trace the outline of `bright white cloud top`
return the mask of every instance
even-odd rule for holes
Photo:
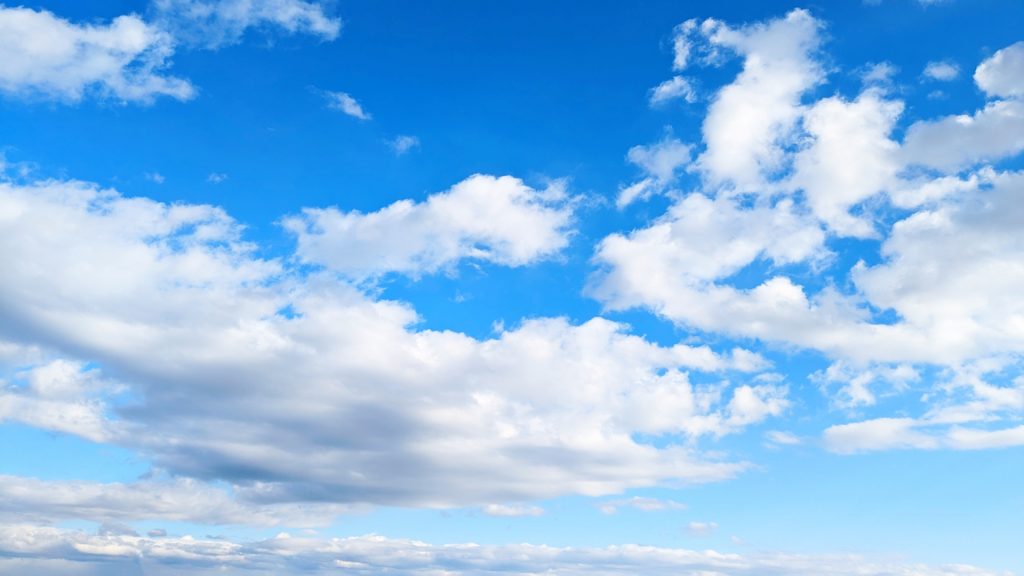
[[[64,115],[68,134],[104,133],[124,117],[160,118],[159,133],[133,132],[138,149],[118,148],[129,166],[144,157],[145,169],[110,177],[76,162],[111,144],[54,146],[74,171],[46,168],[12,148],[0,165],[0,439],[19,453],[61,451],[73,461],[121,462],[100,472],[13,456],[0,474],[0,574],[552,574],[1005,575],[1024,568],[1010,556],[985,557],[1022,527],[1003,501],[950,504],[953,515],[990,514],[989,544],[955,545],[924,555],[958,528],[935,528],[914,517],[979,486],[1020,498],[1014,485],[981,475],[955,481],[973,454],[986,454],[989,473],[1016,478],[1024,435],[1024,47],[1017,36],[970,52],[937,45],[932,55],[833,56],[842,29],[825,13],[796,7],[766,18],[709,17],[673,7],[660,29],[662,61],[629,81],[630,107],[615,114],[651,115],[639,142],[619,139],[636,128],[576,140],[588,163],[541,141],[520,156],[506,138],[546,128],[540,110],[518,105],[504,72],[474,80],[510,117],[483,122],[466,100],[445,109],[445,89],[475,66],[475,55],[440,44],[436,55],[457,54],[433,93],[374,87],[422,75],[414,65],[390,78],[340,53],[342,13],[347,31],[374,13],[309,1],[155,0],[130,14],[87,17],[60,5],[0,7],[0,88],[13,139],[49,133],[43,114]],[[817,532],[852,538],[887,519],[856,517],[860,500],[905,507],[893,538],[818,546]],[[218,154],[187,149],[221,130],[230,137]],[[858,5],[858,11],[965,9],[941,5]],[[922,497],[913,469],[946,471]],[[520,162],[565,153],[541,171]],[[347,92],[325,92],[316,86],[351,86],[374,114]],[[424,185],[392,186],[408,173],[425,174]],[[250,78],[251,67],[265,57],[268,74]],[[356,27],[355,39],[390,50]],[[935,85],[956,97],[935,98]]]

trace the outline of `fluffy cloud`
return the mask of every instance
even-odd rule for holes
[[[39,96],[74,102],[89,94],[135,102],[149,102],[160,95],[182,100],[193,98],[195,91],[189,81],[161,74],[173,52],[173,41],[171,36],[134,15],[119,16],[108,24],[75,24],[46,11],[0,6],[0,91],[18,96]]]
[[[712,50],[732,51],[744,59],[743,69],[733,83],[723,88],[715,95],[704,120],[703,131],[706,148],[698,159],[699,165],[712,183],[731,183],[741,190],[758,189],[763,183],[764,178],[781,169],[785,162],[784,145],[792,139],[792,133],[801,115],[800,97],[806,92],[820,83],[824,78],[822,67],[814,57],[820,44],[820,23],[806,11],[794,10],[783,18],[735,29],[717,20],[707,20],[699,27],[692,28]]]
[[[296,275],[279,261],[258,259],[236,223],[219,208],[200,205],[167,205],[76,182],[47,181],[31,184],[0,183],[0,246],[9,273],[0,285],[0,338],[39,345],[57,357],[70,356],[91,363],[52,377],[49,384],[9,393],[42,401],[50,391],[62,390],[60,398],[76,398],[70,379],[91,374],[127,386],[133,401],[109,403],[98,410],[115,420],[100,439],[138,450],[165,470],[188,477],[227,480],[242,502],[338,501],[419,506],[456,506],[516,502],[568,493],[599,495],[662,482],[699,482],[729,477],[745,465],[704,457],[693,444],[698,438],[733,433],[782,412],[788,404],[785,385],[729,382],[768,365],[761,357],[741,349],[719,354],[706,347],[657,345],[627,333],[625,326],[598,318],[574,326],[563,319],[532,319],[483,341],[454,332],[413,329],[417,314],[403,303],[374,299],[328,274]],[[553,223],[565,222],[565,212],[531,204],[540,195],[513,179],[478,176],[422,204],[403,203],[374,215],[348,217],[372,221],[402,209],[417,224],[442,215],[486,239],[525,233],[521,217],[538,213]],[[517,263],[544,252],[542,244],[558,245],[542,232],[527,233],[524,245],[494,241],[494,258]],[[496,194],[507,205],[492,220],[473,213]],[[690,370],[716,374],[713,384],[691,384]]]
[[[851,103],[836,96],[819,100],[805,112],[803,121],[810,143],[794,156],[793,174],[787,184],[803,191],[812,212],[838,235],[864,237],[875,234],[872,223],[851,215],[850,208],[888,188],[900,166],[895,158],[900,146],[888,137],[903,107],[901,103],[887,100],[876,90],[867,90]]]
[[[373,213],[343,212],[334,208],[305,210],[302,215],[285,219],[284,224],[298,239],[297,256],[305,262],[323,265],[331,270],[355,279],[369,278],[392,272],[416,275],[437,272],[467,258],[511,266],[521,266],[556,255],[569,242],[572,204],[560,184],[555,184],[544,190],[533,189],[516,178],[475,175],[455,185],[448,191],[432,195],[422,202],[400,201]]]
[[[975,71],[974,78],[978,86],[991,97],[998,98],[972,114],[962,114],[929,121],[917,122],[908,129],[905,139],[904,161],[945,171],[955,171],[980,162],[990,162],[1014,155],[1024,150],[1024,87],[1024,42],[1019,42],[996,52],[980,64]]]
[[[734,200],[724,197],[713,199],[700,194],[691,194],[673,205],[665,216],[650,226],[625,235],[615,234],[601,240],[594,260],[605,268],[591,286],[591,293],[616,309],[657,302],[654,306],[673,318],[679,313],[697,325],[716,328],[718,309],[712,306],[693,306],[695,301],[686,301],[690,295],[699,300],[715,289],[714,281],[731,276],[759,258],[768,259],[778,264],[800,262],[822,254],[824,234],[815,222],[795,212],[792,202],[784,201],[774,205],[743,210]]]
[[[414,576],[458,573],[467,576],[502,574],[532,574],[546,571],[568,576],[604,576],[688,574],[806,576],[890,576],[998,576],[970,565],[933,566],[876,560],[855,555],[740,554],[635,545],[612,546],[603,548],[564,548],[526,544],[498,546],[469,543],[439,546],[412,540],[391,539],[379,536],[321,539],[290,536],[285,533],[268,540],[240,543],[218,539],[199,539],[188,536],[156,538],[114,533],[96,534],[27,525],[0,527],[0,570],[80,576],[95,574],[98,566],[104,574],[144,574],[156,576],[179,574],[186,567],[189,574],[253,573],[268,574],[333,574],[341,570],[352,575],[390,573]]]
[[[338,36],[341,28],[341,20],[327,15],[319,3],[302,0],[154,0],[156,17],[162,26],[174,32],[175,36],[187,42],[213,48],[240,41],[247,30],[253,28],[273,27],[291,33],[305,33],[317,36],[325,40],[332,40]]]
[[[1024,97],[1024,40],[997,51],[977,67],[974,76],[975,81],[980,88],[993,97],[1014,98]]]
[[[719,90],[709,105],[696,161],[698,191],[676,198],[666,213],[638,230],[608,235],[597,245],[588,293],[612,310],[645,308],[686,328],[818,350],[834,362],[814,377],[835,407],[848,411],[875,408],[879,397],[900,394],[936,368],[956,375],[928,388],[921,417],[878,417],[828,428],[824,444],[838,453],[891,448],[977,448],[1017,444],[1020,429],[1010,426],[1024,411],[1017,384],[993,383],[977,367],[997,361],[1009,364],[1001,379],[1013,374],[1024,351],[1024,313],[1018,297],[1024,251],[1020,231],[1024,218],[1016,201],[1024,187],[1024,172],[1000,171],[990,163],[1017,156],[1024,147],[1024,109],[1018,88],[1024,43],[998,50],[978,66],[974,81],[991,98],[981,109],[961,115],[915,121],[896,139],[904,104],[888,95],[883,85],[871,84],[853,99],[837,94],[806,102],[807,91],[825,80],[818,56],[820,22],[797,10],[783,18],[736,28],[715,20],[689,21],[676,28],[677,69],[720,61],[729,51],[743,56],[744,64],[736,79]],[[849,237],[877,240],[877,257],[870,246],[862,253],[872,261],[838,265],[833,249]],[[676,165],[670,167],[622,191],[619,203],[651,194],[657,183],[675,175]],[[931,76],[949,78],[951,69],[932,65]]]

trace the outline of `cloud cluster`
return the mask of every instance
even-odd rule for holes
[[[677,195],[665,214],[635,231],[608,235],[598,244],[594,259],[598,267],[587,291],[611,310],[645,308],[684,327],[820,351],[836,363],[818,378],[836,406],[847,410],[875,406],[878,393],[898,393],[918,379],[920,368],[934,365],[958,374],[992,358],[1009,358],[999,384],[938,386],[928,401],[933,412],[939,399],[962,410],[959,425],[1017,414],[1005,406],[978,410],[993,395],[1014,396],[1012,376],[1024,351],[1024,310],[1017,295],[1024,283],[1020,263],[1024,260],[1023,213],[1017,200],[1024,189],[1024,173],[999,168],[999,163],[1024,151],[1024,89],[1021,85],[1024,44],[1017,43],[995,52],[977,66],[973,79],[989,99],[978,111],[902,124],[904,104],[878,83],[870,83],[852,98],[841,94],[809,99],[810,91],[827,80],[821,49],[821,24],[805,11],[796,10],[783,17],[737,28],[716,20],[688,21],[676,28],[674,70],[685,71],[696,65],[716,65],[732,55],[743,59],[740,73],[711,97],[700,144],[673,143],[683,154],[641,183],[620,192],[620,205],[649,194],[646,182],[666,181],[684,170],[701,178],[696,191]],[[835,428],[829,435],[846,437],[861,430],[894,439],[895,445],[959,447],[962,443],[900,433],[919,425],[885,418],[859,428]],[[879,243],[877,260],[838,264],[852,238]],[[969,431],[974,445],[1010,443],[1018,436],[989,425]],[[955,68],[935,62],[928,73],[936,79],[953,79]],[[992,432],[1000,440],[984,441],[978,435]],[[939,434],[958,434],[945,423]],[[937,424],[931,415],[922,415],[924,423]]]
[[[258,258],[237,224],[219,208],[202,205],[168,205],[77,182],[0,183],[0,246],[9,274],[0,286],[0,338],[40,345],[52,359],[22,365],[2,399],[22,407],[3,411],[6,418],[26,419],[28,404],[45,413],[55,401],[69,408],[86,407],[89,418],[35,419],[32,424],[134,448],[174,474],[233,483],[235,496],[248,503],[327,501],[425,506],[459,506],[517,502],[569,493],[605,494],[662,482],[698,482],[730,477],[744,465],[705,457],[692,444],[697,438],[734,433],[783,412],[788,406],[786,385],[756,381],[746,374],[769,366],[759,355],[740,349],[717,352],[703,346],[660,346],[628,333],[627,327],[599,317],[576,325],[559,318],[535,318],[482,341],[453,331],[416,330],[417,315],[407,304],[374,298],[328,272],[300,274],[281,261]],[[475,176],[422,203],[403,202],[371,215],[308,211],[303,218],[328,215],[354,228],[346,233],[325,224],[300,238],[298,256],[342,273],[429,270],[467,256],[515,266],[554,252],[564,243],[568,211],[548,206],[556,198],[507,177]],[[67,383],[77,378],[114,382],[128,390],[127,399],[103,403]],[[60,378],[39,386],[55,358],[64,369]],[[692,384],[690,371],[711,374],[713,383]],[[400,228],[406,232],[397,248],[389,235]]]
[[[240,40],[248,28],[272,27],[292,33],[310,33],[330,41],[339,34],[341,20],[327,16],[319,4],[298,0],[156,0],[152,9],[152,19],[148,21],[135,14],[118,16],[108,24],[80,24],[71,22],[45,10],[0,6],[0,91],[9,95],[74,102],[89,96],[148,104],[160,96],[187,101],[196,95],[196,89],[188,80],[165,74],[176,48],[183,43],[213,48]]]
[[[498,546],[469,543],[440,545],[374,536],[324,539],[290,536],[285,532],[272,539],[246,543],[189,537],[147,537],[109,532],[96,534],[27,525],[0,527],[0,571],[9,570],[75,576],[98,574],[97,569],[110,576],[145,574],[152,576],[180,574],[184,568],[190,574],[221,574],[225,572],[248,574],[379,574],[383,573],[415,576],[450,574],[477,576],[500,574],[535,574],[540,566],[547,572],[568,576],[605,576],[691,574],[713,574],[727,576],[850,576],[997,576],[993,573],[970,565],[937,566],[876,560],[856,555],[743,554],[631,545],[613,546],[602,548],[565,548],[526,544]]]

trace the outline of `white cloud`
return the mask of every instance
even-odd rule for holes
[[[701,437],[734,433],[782,411],[786,403],[784,386],[725,382],[726,371],[761,369],[767,362],[747,351],[718,354],[705,346],[659,346],[627,333],[625,326],[598,318],[574,325],[563,319],[536,318],[483,341],[456,332],[412,329],[417,314],[403,303],[374,299],[328,274],[296,275],[278,261],[255,258],[253,246],[240,240],[241,228],[219,208],[199,205],[167,205],[76,182],[46,181],[24,186],[0,182],[0,247],[8,274],[0,285],[0,325],[5,341],[36,344],[58,356],[79,358],[116,377],[138,403],[99,406],[118,423],[100,439],[135,449],[157,466],[182,476],[230,481],[242,502],[342,501],[415,506],[469,506],[526,501],[571,493],[601,495],[664,482],[703,482],[730,477],[746,465],[704,456],[694,444]],[[511,199],[535,194],[516,180],[474,177],[434,204],[407,205],[422,218],[440,205],[441,213],[471,219],[476,227],[494,223],[464,211],[461,194],[491,196],[496,185]],[[502,258],[525,258],[538,252],[532,245],[501,249]],[[716,384],[691,384],[689,370],[722,374]],[[638,434],[659,438],[658,446],[638,440]],[[509,228],[521,232],[525,225],[514,221]],[[219,409],[230,397],[231,411]]]
[[[327,15],[319,3],[302,0],[153,0],[158,20],[162,26],[172,31],[175,36],[187,42],[211,48],[239,42],[247,30],[254,28],[273,27],[293,34],[302,33],[314,35],[326,40],[334,40],[341,30],[341,20]]]
[[[615,204],[621,209],[635,201],[646,199],[656,193],[662,193],[676,181],[676,172],[690,162],[692,155],[692,147],[682,142],[668,133],[660,142],[645,146],[640,145],[632,147],[627,154],[627,159],[642,170],[644,178],[620,190]]]
[[[834,452],[844,454],[896,449],[934,449],[975,450],[994,449],[1024,446],[1024,426],[997,429],[958,426],[942,426],[930,421],[910,418],[881,418],[847,424],[831,426],[824,431],[825,447]]]
[[[670,79],[663,82],[652,90],[649,101],[651,106],[659,106],[676,99],[681,99],[687,102],[692,103],[696,101],[696,94],[688,79],[678,75]]]
[[[325,94],[328,100],[328,107],[342,112],[347,115],[363,120],[369,120],[373,117],[364,110],[360,104],[353,97],[346,93],[342,92],[326,92]]]
[[[38,11],[22,7],[10,8],[0,6],[0,91],[17,96],[42,97],[71,102],[77,101],[88,95],[134,102],[148,103],[161,95],[187,101],[196,94],[189,81],[161,74],[173,52],[173,41],[170,35],[145,22],[135,15],[118,16],[109,24],[75,24],[44,10]]]
[[[977,67],[974,76],[975,81],[980,88],[992,97],[1015,98],[1024,97],[1024,40],[999,50]]]
[[[841,361],[832,363],[826,370],[812,374],[811,379],[819,382],[827,389],[833,384],[840,384],[839,392],[829,395],[833,405],[845,410],[874,405],[877,401],[877,392],[871,388],[887,385],[889,391],[902,391],[911,383],[920,379],[920,375],[912,366],[905,364],[890,366],[876,366],[872,367],[852,366]]]
[[[909,127],[905,138],[904,161],[946,171],[956,171],[981,162],[991,162],[1020,153],[1024,148],[1024,83],[1024,42],[1019,42],[996,52],[978,66],[973,77],[977,85],[991,97],[1000,99],[991,101],[983,108],[973,113],[950,116],[930,121],[920,121]]]
[[[916,429],[917,422],[910,418],[879,418],[873,420],[832,426],[825,430],[824,435],[825,446],[831,451],[846,454],[874,450],[905,448],[932,449],[939,447],[937,439]]]
[[[783,18],[740,28],[732,28],[720,21],[708,20],[700,27],[705,41],[712,47],[733,51],[744,58],[743,69],[734,82],[721,89],[715,96],[708,110],[703,126],[706,148],[697,161],[712,183],[731,183],[741,190],[756,189],[762,185],[765,177],[781,169],[785,161],[783,145],[792,140],[792,133],[801,114],[800,97],[823,80],[822,67],[814,57],[820,44],[820,23],[804,10],[794,10]]]
[[[923,71],[924,76],[933,80],[942,81],[951,81],[957,78],[960,72],[959,68],[955,63],[947,61],[933,61],[927,63]]]
[[[171,576],[187,569],[189,574],[208,575],[225,573],[335,574],[340,570],[350,574],[392,573],[413,576],[430,576],[455,573],[466,576],[483,576],[495,574],[532,574],[546,571],[566,576],[609,576],[701,574],[728,576],[767,574],[782,576],[882,576],[896,574],[908,576],[1006,576],[969,565],[928,566],[854,555],[743,554],[634,545],[562,548],[542,545],[520,544],[497,546],[471,543],[436,545],[419,541],[392,539],[374,535],[344,538],[321,539],[293,536],[284,533],[272,539],[242,543],[221,539],[204,539],[187,536],[148,537],[114,533],[96,534],[29,525],[7,525],[0,528],[0,571],[11,569],[19,573],[42,573],[75,576],[94,575],[98,566],[106,575],[138,574],[140,570],[151,576]]]
[[[73,434],[98,442],[108,441],[113,435],[112,425],[107,419],[104,403],[99,399],[97,394],[110,386],[99,381],[95,370],[86,369],[83,364],[64,360],[52,360],[18,371],[7,389],[0,388],[0,422],[14,421],[42,429]]]
[[[901,167],[896,159],[900,146],[888,137],[903,108],[902,103],[885,100],[878,91],[869,89],[852,102],[836,96],[819,100],[806,111],[803,122],[810,143],[794,156],[793,173],[787,185],[804,190],[809,208],[838,235],[868,237],[875,234],[873,223],[850,214],[851,207],[885,190],[890,184]]]
[[[787,446],[799,445],[803,443],[803,439],[792,433],[784,431],[773,430],[766,432],[765,436],[768,442],[774,445]]]
[[[420,142],[418,138],[414,136],[404,135],[400,135],[390,142],[390,144],[394,152],[397,156],[401,156],[412,150],[420,147]]]
[[[672,510],[683,510],[687,508],[685,504],[674,501],[648,497],[635,496],[630,498],[618,499],[604,501],[599,503],[598,507],[601,512],[605,514],[616,514],[622,509],[627,508],[631,508],[645,512],[650,512]]]
[[[719,524],[712,522],[690,521],[687,526],[687,531],[694,536],[709,536],[717,530]]]
[[[994,161],[1017,154],[1024,149],[1024,100],[998,100],[989,103],[983,108],[970,115],[966,114],[945,117],[935,120],[916,122],[907,129],[901,158],[904,163],[924,166],[948,172],[955,172],[978,163]]]
[[[895,75],[899,72],[898,68],[890,62],[879,62],[867,67],[862,74],[862,79],[866,85],[887,86],[891,84]]]
[[[216,184],[220,184],[228,179],[228,175],[225,173],[210,173],[207,177],[206,181],[210,183]]]
[[[568,244],[572,212],[571,201],[558,182],[543,191],[530,188],[516,178],[475,175],[455,185],[448,191],[432,195],[419,204],[404,199],[374,213],[342,212],[336,209],[306,209],[302,215],[285,219],[284,224],[298,239],[297,256],[305,262],[319,264],[349,277],[360,279],[396,272],[414,275],[437,272],[464,259],[482,260],[508,266],[521,266],[554,256]]]
[[[486,515],[496,517],[513,517],[540,516],[544,514],[544,509],[538,506],[530,505],[488,504],[481,509]]]
[[[352,507],[321,502],[318,506],[243,502],[233,497],[229,490],[215,488],[206,483],[190,479],[144,480],[132,483],[104,483],[81,481],[58,481],[0,475],[0,517],[7,523],[37,522],[52,523],[70,519],[97,522],[122,522],[155,521],[186,522],[214,525],[276,526],[285,525],[294,527],[323,526],[330,524],[337,515],[352,511]]]
[[[711,282],[732,275],[759,258],[766,258],[778,264],[794,263],[817,257],[823,250],[824,234],[816,223],[795,212],[791,201],[782,201],[774,206],[742,209],[731,198],[712,199],[696,193],[685,197],[672,206],[666,215],[648,227],[633,232],[627,236],[613,234],[602,240],[596,251],[595,260],[605,268],[594,280],[590,292],[616,309],[656,302],[673,318],[677,312],[698,325],[714,328],[715,322],[699,320],[702,315],[716,316],[720,309],[707,305],[694,306],[694,300],[687,301],[688,291],[698,299],[712,287]]]
[[[163,184],[167,179],[161,174],[157,172],[152,172],[150,173],[145,173],[144,176],[146,179],[157,184]]]
[[[673,42],[673,69],[679,71],[684,70],[689,64],[692,47],[692,43],[691,36],[697,28],[698,22],[692,18],[680,24],[674,29]]]

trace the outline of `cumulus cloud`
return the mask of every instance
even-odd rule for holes
[[[298,243],[297,256],[305,262],[319,264],[351,278],[369,278],[392,272],[415,275],[437,272],[467,258],[508,266],[521,266],[554,256],[568,244],[571,232],[572,202],[561,184],[556,183],[543,190],[532,189],[517,178],[475,175],[457,184],[447,191],[432,195],[422,202],[400,201],[373,213],[343,212],[337,209],[306,209],[301,215],[284,219],[284,226],[297,236]]]
[[[547,571],[568,576],[622,576],[640,574],[655,576],[684,573],[734,575],[772,574],[782,576],[879,576],[896,574],[910,576],[998,576],[994,573],[971,565],[932,566],[879,560],[857,555],[742,554],[634,545],[567,548],[526,544],[496,546],[471,543],[440,545],[375,536],[323,539],[293,536],[283,533],[272,539],[242,543],[219,539],[202,539],[189,536],[145,537],[129,534],[96,534],[29,525],[8,525],[0,529],[0,570],[81,576],[94,574],[98,565],[104,574],[144,574],[156,576],[179,574],[184,567],[192,574],[220,574],[224,572],[291,574],[333,574],[341,570],[352,575],[390,573],[421,576],[454,573],[470,576],[501,574],[530,574]]]
[[[713,97],[703,124],[705,147],[697,162],[712,183],[730,183],[742,191],[759,187],[765,178],[780,170],[785,163],[784,144],[790,142],[801,112],[800,97],[825,79],[822,67],[815,56],[819,48],[821,23],[804,10],[794,10],[782,18],[737,28],[716,20],[707,20],[698,28],[701,38],[711,49],[735,53],[743,58],[743,69],[734,81],[723,88]]]
[[[237,499],[255,503],[326,501],[423,506],[473,506],[527,501],[569,493],[601,495],[664,482],[700,482],[732,477],[746,465],[703,455],[694,441],[734,433],[780,413],[789,405],[784,384],[744,383],[744,371],[765,369],[767,362],[752,352],[685,345],[660,346],[628,333],[627,327],[598,317],[576,325],[560,318],[535,318],[482,341],[457,332],[414,329],[417,315],[407,304],[373,298],[330,274],[297,275],[280,261],[260,259],[241,237],[241,227],[219,208],[131,198],[81,182],[46,181],[29,184],[0,183],[0,252],[6,255],[7,276],[0,286],[0,338],[37,344],[57,356],[80,358],[77,378],[93,370],[128,387],[133,402],[108,403],[100,408],[117,422],[101,439],[137,450],[161,468],[189,478],[228,480]],[[467,229],[488,239],[525,232],[523,218],[539,213],[550,224],[568,217],[559,210],[530,204],[538,194],[513,178],[473,177],[443,196],[352,220],[412,211],[411,224],[441,215],[467,222]],[[491,248],[505,262],[518,263],[543,253],[543,244],[553,245],[541,228],[517,246],[518,235]],[[511,221],[483,218],[473,212],[496,196],[506,203],[495,219],[520,208]],[[718,376],[709,384],[690,383],[690,370]],[[61,389],[64,375],[41,389]]]
[[[793,173],[787,184],[803,191],[812,212],[838,235],[862,237],[872,236],[875,232],[873,223],[850,214],[850,208],[888,188],[901,166],[896,159],[900,146],[888,137],[903,108],[902,103],[885,100],[878,91],[869,89],[852,102],[836,96],[819,100],[804,113],[803,122],[810,143],[793,158]]]
[[[1024,81],[1019,80],[1024,76],[1024,42],[1018,42],[995,53],[976,67],[974,79],[979,88],[995,99],[971,114],[961,114],[913,124],[908,130],[905,139],[904,161],[948,172],[954,172],[977,163],[995,161],[1020,153],[1024,147]]]
[[[1008,98],[1019,98],[1024,97],[1024,57],[1024,40],[997,51],[992,56],[981,63],[975,71],[974,78],[978,86],[990,96]]]
[[[133,15],[118,16],[108,24],[77,24],[61,18],[48,11],[18,7],[12,8],[0,6],[0,91],[17,96],[50,98],[73,103],[88,95],[125,101],[147,103],[162,95],[185,101],[195,96],[195,90],[189,81],[163,74],[174,49],[174,40],[169,34]]]
[[[333,40],[338,36],[342,24],[340,19],[326,15],[320,3],[301,0],[154,0],[155,17],[161,26],[172,31],[176,37],[191,44],[212,48],[239,42],[248,29],[271,28],[280,29],[292,34],[304,33],[316,36],[324,40]]]

